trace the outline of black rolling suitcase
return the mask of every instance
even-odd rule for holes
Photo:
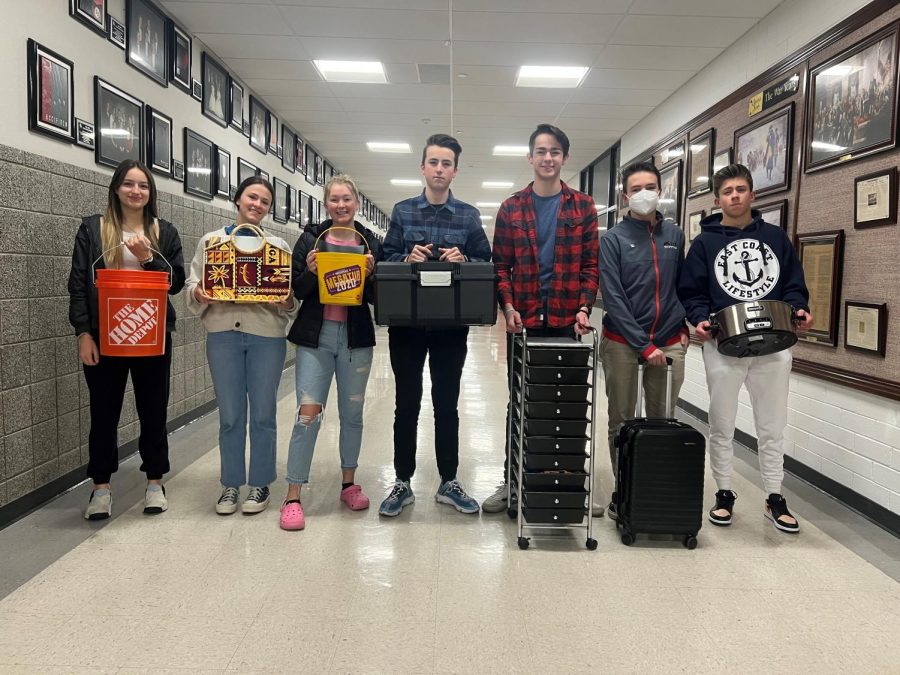
[[[667,359],[667,382],[666,405],[669,418],[641,418],[643,391],[643,370],[646,362],[641,358],[638,368],[638,393],[635,419],[625,422],[620,427],[615,440],[618,453],[616,488],[617,526],[621,531],[621,542],[631,546],[637,534],[667,534],[683,537],[683,545],[689,549],[695,548],[702,521],[705,462],[705,437],[691,426],[674,419],[672,399],[672,361]]]

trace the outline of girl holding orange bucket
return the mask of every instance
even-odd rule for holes
[[[201,317],[207,332],[207,357],[219,411],[220,480],[223,489],[216,505],[216,512],[227,516],[237,510],[242,486],[249,483],[250,489],[241,506],[242,513],[258,513],[265,509],[269,501],[269,485],[276,479],[276,415],[277,391],[285,361],[287,327],[296,315],[299,307],[292,293],[280,301],[249,303],[219,301],[204,292],[201,280],[204,273],[205,250],[211,239],[226,240],[243,232],[236,226],[247,224],[259,227],[272,205],[273,188],[265,178],[254,176],[244,180],[237,189],[234,201],[238,211],[235,224],[206,234],[198,244],[187,283],[188,307]],[[284,239],[267,234],[265,240],[285,250],[290,250]],[[246,465],[247,412],[249,407],[250,448],[249,475]]]
[[[307,226],[294,248],[292,260],[292,287],[302,303],[298,317],[291,327],[287,338],[297,345],[295,373],[298,409],[290,442],[287,469],[288,492],[281,509],[280,526],[287,530],[302,530],[306,523],[300,499],[302,485],[308,482],[312,458],[331,382],[336,377],[340,426],[339,446],[342,476],[340,500],[354,511],[369,507],[369,499],[354,481],[362,438],[365,391],[371,367],[375,333],[369,305],[374,299],[373,285],[365,281],[372,273],[381,250],[379,241],[354,219],[360,201],[357,188],[350,176],[338,175],[328,181],[324,193],[325,208],[330,218],[320,224]],[[332,264],[325,270],[325,255],[331,255]],[[331,253],[320,252],[322,241]]]
[[[69,319],[78,337],[78,349],[90,395],[90,418],[88,475],[93,481],[93,490],[84,517],[92,521],[110,517],[112,502],[109,480],[118,467],[117,430],[129,372],[132,380],[136,410],[140,422],[139,451],[148,482],[144,512],[151,515],[167,510],[167,501],[161,478],[169,471],[166,425],[175,312],[171,302],[161,298],[179,293],[185,282],[182,247],[176,227],[158,217],[156,188],[152,175],[142,163],[126,159],[115,170],[109,188],[106,213],[85,217],[76,235],[68,286],[70,296]],[[113,279],[114,292],[99,302],[98,287],[104,274]],[[163,277],[163,284],[144,283],[142,277]],[[162,285],[162,294],[144,289]]]

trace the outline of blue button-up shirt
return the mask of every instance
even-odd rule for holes
[[[433,244],[432,251],[437,255],[439,248],[449,249],[455,247],[471,262],[485,262],[491,259],[490,246],[481,223],[479,211],[475,207],[456,199],[450,192],[446,204],[434,205],[429,203],[424,191],[419,195],[397,203],[392,210],[390,225],[383,244],[384,261],[403,261],[416,244],[421,245]]]

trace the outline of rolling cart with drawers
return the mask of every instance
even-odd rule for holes
[[[592,536],[592,520],[595,419],[595,405],[599,336],[594,328],[592,342],[580,342],[570,338],[529,338],[525,329],[513,341],[513,366],[510,370],[510,412],[507,432],[509,473],[508,516],[517,519],[517,541],[520,549],[528,549],[530,541],[524,530],[543,530],[586,529],[586,548],[596,550],[597,542]]]

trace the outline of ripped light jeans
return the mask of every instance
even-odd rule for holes
[[[369,347],[350,350],[347,345],[346,323],[324,320],[320,334],[318,348],[297,346],[295,367],[297,408],[289,449],[286,479],[288,483],[305,484],[308,480],[317,437],[322,421],[321,413],[311,420],[300,417],[299,410],[302,405],[320,404],[324,413],[332,379],[336,377],[340,425],[339,448],[342,469],[356,469],[361,447],[365,391],[372,364],[373,348]]]

